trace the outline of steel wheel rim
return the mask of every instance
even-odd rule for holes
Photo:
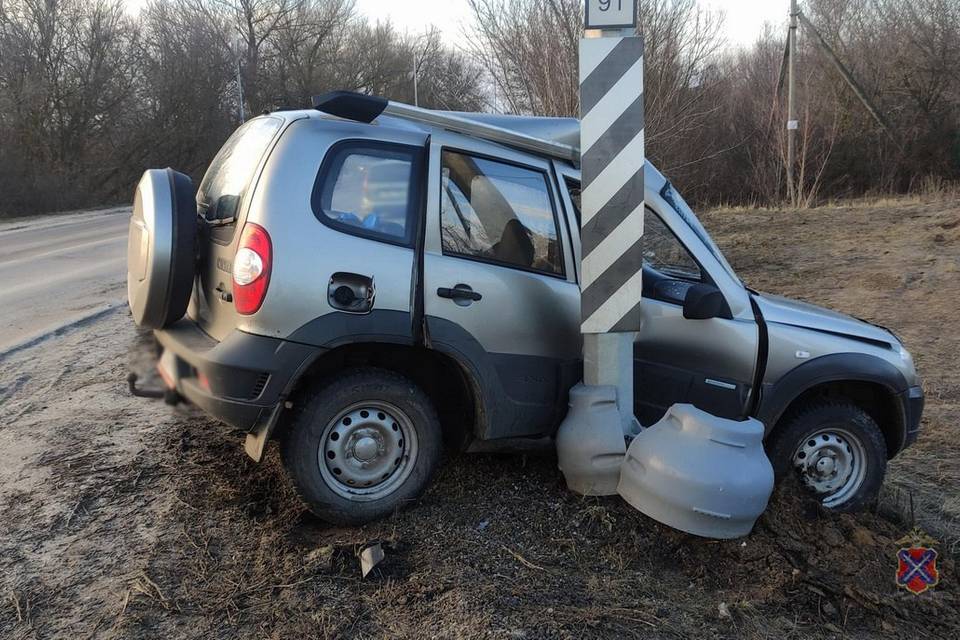
[[[327,423],[321,436],[317,456],[321,475],[328,487],[338,495],[352,501],[363,502],[381,499],[395,492],[410,475],[416,461],[418,450],[418,438],[411,419],[398,407],[385,401],[361,401],[348,406]]]
[[[836,507],[850,500],[860,488],[865,480],[867,468],[866,449],[859,437],[843,427],[828,427],[819,430],[809,436],[798,446],[793,455],[792,462],[805,486],[819,496],[823,505],[827,507]]]

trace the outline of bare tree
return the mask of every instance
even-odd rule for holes
[[[127,200],[139,173],[147,166],[174,166],[199,178],[210,159],[238,122],[241,83],[248,115],[279,106],[307,106],[310,96],[332,89],[353,89],[412,103],[415,72],[420,105],[433,108],[572,116],[578,113],[577,45],[582,32],[580,0],[469,0],[475,17],[465,50],[453,50],[436,29],[404,34],[388,22],[369,22],[354,10],[354,0],[154,0],[136,18],[126,15],[121,0],[0,0],[0,214],[70,208]],[[887,136],[817,47],[801,37],[799,91],[801,99],[798,170],[804,205],[823,197],[910,189],[921,182],[960,179],[960,4],[954,0],[806,0],[805,13],[896,134]],[[726,51],[720,33],[721,17],[701,10],[696,0],[649,0],[640,4],[639,22],[645,38],[647,154],[698,202],[772,203],[784,196],[784,114],[777,84],[784,43],[770,30],[746,50]]]
[[[470,49],[476,59],[487,71],[496,87],[497,98],[508,112],[554,116],[574,116],[578,109],[577,46],[582,29],[580,0],[551,0],[544,2],[533,0],[468,0],[475,17],[475,27],[470,36]]]
[[[125,115],[132,91],[133,75],[130,52],[137,35],[135,25],[125,17],[120,0],[16,0],[0,5],[0,125],[0,136],[4,150],[0,163],[5,176],[18,176],[20,180],[7,180],[5,206],[59,207],[68,202],[67,195],[83,203],[101,195],[100,183],[108,177],[101,163],[116,142],[111,122]]]
[[[639,27],[645,38],[645,99],[648,155],[667,170],[693,178],[695,165],[719,152],[715,136],[709,131],[718,115],[720,31],[722,16],[702,10],[695,0],[651,0],[640,4]],[[524,114],[576,116],[579,109],[577,58],[578,42],[582,34],[582,3],[578,0],[520,1],[492,0],[469,0],[477,24],[471,36],[471,52],[487,71],[496,87],[497,100],[506,111]]]
[[[267,82],[271,87],[271,95],[286,105],[307,105],[311,96],[328,89],[343,88],[346,79],[344,72],[348,67],[346,51],[350,31],[357,20],[352,0],[308,0],[298,5],[290,16],[285,28],[279,31],[272,45],[276,51],[275,64],[269,69]]]

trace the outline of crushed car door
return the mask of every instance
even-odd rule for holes
[[[758,326],[753,317],[737,318],[731,314],[707,319],[689,319],[684,317],[684,301],[690,289],[696,285],[717,286],[710,273],[679,238],[667,221],[683,224],[681,220],[671,220],[668,213],[662,216],[648,206],[645,217],[642,323],[635,346],[635,404],[638,418],[644,426],[657,422],[674,403],[689,403],[718,417],[738,419],[746,415],[757,360]]]
[[[757,361],[759,331],[745,290],[730,278],[691,228],[659,195],[655,188],[664,183],[661,175],[648,171],[644,236],[643,303],[641,307],[641,328],[635,343],[634,407],[636,416],[643,425],[648,426],[659,420],[674,403],[688,403],[720,417],[738,419],[746,415]],[[683,312],[685,295],[695,284],[719,288],[732,311],[728,316],[705,319],[686,319]],[[561,171],[571,203],[579,217],[579,175],[573,170]]]

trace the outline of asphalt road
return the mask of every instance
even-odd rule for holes
[[[127,229],[130,211],[127,207],[6,222],[0,225],[0,355],[65,327],[82,321],[124,303],[125,299]]]

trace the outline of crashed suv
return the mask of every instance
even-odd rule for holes
[[[581,377],[578,120],[433,112],[357,94],[337,93],[318,98],[316,109],[270,113],[244,123],[218,152],[196,192],[189,178],[170,169],[147,171],[137,189],[129,239],[129,301],[136,323],[153,329],[163,351],[158,364],[169,402],[186,400],[246,434],[246,451],[258,461],[269,439],[279,440],[284,464],[300,497],[320,518],[339,523],[368,522],[410,502],[425,489],[439,462],[444,443],[456,449],[480,448],[485,441],[552,437],[566,412],[568,391]],[[645,217],[642,328],[635,340],[635,413],[642,425],[653,425],[674,403],[689,403],[723,418],[757,417],[766,427],[766,449],[779,478],[793,473],[829,507],[855,509],[879,491],[887,461],[917,439],[924,397],[909,353],[891,331],[819,307],[752,291],[741,281],[672,184],[648,163],[645,172]],[[706,313],[700,307],[705,287],[723,297]]]

